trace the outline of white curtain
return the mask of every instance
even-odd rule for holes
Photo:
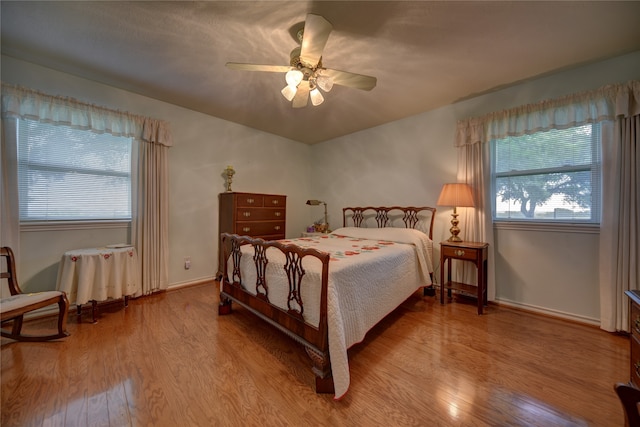
[[[628,290],[640,289],[640,92],[640,85],[636,84],[628,91],[622,91],[618,94],[616,114],[618,118],[611,133],[612,137],[603,140],[603,210],[600,237],[600,296],[601,328],[608,331],[629,331],[629,302],[624,292]]]
[[[9,118],[5,119],[2,115],[1,127],[0,167],[0,246],[7,246],[12,248],[16,257],[16,264],[19,259],[20,242],[19,235],[19,220],[18,189],[17,166],[17,155],[16,132],[16,120]]]
[[[170,128],[166,122],[86,103],[67,97],[53,96],[29,89],[2,83],[2,120],[1,183],[0,234],[2,245],[19,247],[19,229],[16,158],[15,119],[28,119],[102,133],[106,132],[114,135],[134,138],[140,148],[139,161],[144,161],[143,165],[133,164],[132,184],[136,187],[131,192],[138,195],[133,201],[132,242],[140,253],[143,293],[147,294],[158,288],[167,286],[168,268],[168,236],[167,167],[166,152],[172,144]],[[154,211],[158,206],[148,203],[149,198],[162,201],[164,207]],[[142,234],[136,230],[146,230]],[[155,172],[147,173],[151,168]],[[145,176],[138,175],[145,172]]]
[[[459,149],[458,179],[471,185],[477,205],[477,209],[468,209],[461,218],[465,221],[464,240],[490,241],[492,237],[490,190],[490,163],[488,141],[509,136],[519,136],[554,129],[564,129],[589,123],[606,122],[615,122],[618,117],[628,118],[633,116],[639,99],[640,81],[632,81],[624,84],[610,85],[594,90],[492,113],[476,118],[459,121],[457,125],[455,146]],[[605,177],[619,177],[626,174],[625,170],[631,170],[636,175],[624,179],[632,183],[625,186],[626,194],[604,188],[603,213],[601,227],[600,285],[601,291],[601,316],[603,329],[612,330],[605,326],[606,319],[619,317],[622,325],[627,315],[621,311],[626,306],[623,290],[640,287],[638,283],[638,210],[637,205],[638,181],[637,126],[634,143],[627,143],[627,147],[635,146],[635,153],[617,154],[626,158],[633,158],[635,163],[623,166],[615,161],[603,161],[603,185],[610,185]],[[620,130],[615,137],[602,139],[613,141],[633,132],[630,125],[623,125],[624,121],[619,119]],[[614,276],[621,278],[621,285],[614,285],[610,279]],[[495,289],[495,281],[490,277],[489,292]],[[616,198],[615,213],[608,211]],[[629,238],[611,237],[619,232]],[[493,252],[490,246],[489,260],[492,264]],[[607,151],[611,148],[603,145],[603,156]],[[627,225],[619,224],[621,217]],[[614,256],[611,247],[617,247]],[[494,271],[490,264],[489,271]]]
[[[137,170],[137,202],[133,213],[132,234],[141,261],[142,291],[145,295],[168,287],[168,218],[169,214],[168,193],[168,149],[171,141],[169,133],[165,135],[166,127],[156,126],[158,122],[147,120],[144,124],[144,136],[139,148]]]
[[[487,298],[491,300],[495,299],[494,242],[492,227],[490,183],[489,150],[489,144],[482,144],[480,140],[471,140],[458,150],[458,168],[457,181],[466,183],[471,187],[474,198],[474,208],[458,208],[460,213],[461,221],[464,225],[460,237],[465,241],[474,241],[488,243],[487,276]],[[459,262],[452,273],[463,283],[477,283],[477,268],[469,263]]]

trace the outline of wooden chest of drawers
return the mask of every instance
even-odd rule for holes
[[[219,234],[224,232],[261,238],[267,240],[285,239],[286,211],[286,196],[282,195],[230,192],[219,194]],[[219,249],[220,263],[223,254],[219,241]],[[218,266],[218,277],[222,275],[221,264]]]
[[[633,290],[624,292],[629,297],[631,302],[629,315],[630,325],[629,324],[630,332],[630,384],[637,388],[640,388],[640,291]]]

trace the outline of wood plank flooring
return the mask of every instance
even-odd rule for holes
[[[129,301],[129,307],[113,306],[101,309],[97,323],[77,323],[74,314],[69,316],[70,337],[62,341],[45,343],[19,343],[1,339],[1,426],[13,426],[548,426],[624,426],[624,415],[613,389],[614,382],[628,381],[629,338],[604,332],[596,328],[490,305],[483,316],[477,316],[475,304],[461,299],[443,306],[433,297],[422,297],[419,291],[371,331],[363,342],[349,349],[351,386],[345,398],[335,402],[332,395],[317,395],[312,391],[313,375],[303,347],[234,304],[233,315],[217,316],[218,284],[205,284]],[[28,322],[24,328],[54,327],[55,319]]]

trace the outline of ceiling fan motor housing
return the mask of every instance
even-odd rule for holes
[[[301,47],[296,47],[291,51],[290,56],[290,65],[303,73],[303,80],[307,80],[314,75],[316,71],[322,69],[322,62],[320,57],[317,65],[310,64],[303,62],[300,56]]]

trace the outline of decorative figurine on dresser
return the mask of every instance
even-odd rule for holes
[[[282,195],[233,192],[227,192],[219,194],[219,233],[230,233],[261,238],[265,240],[276,240],[285,238],[286,211],[286,196]],[[221,277],[222,273],[223,252],[219,241],[219,261],[217,277]]]

